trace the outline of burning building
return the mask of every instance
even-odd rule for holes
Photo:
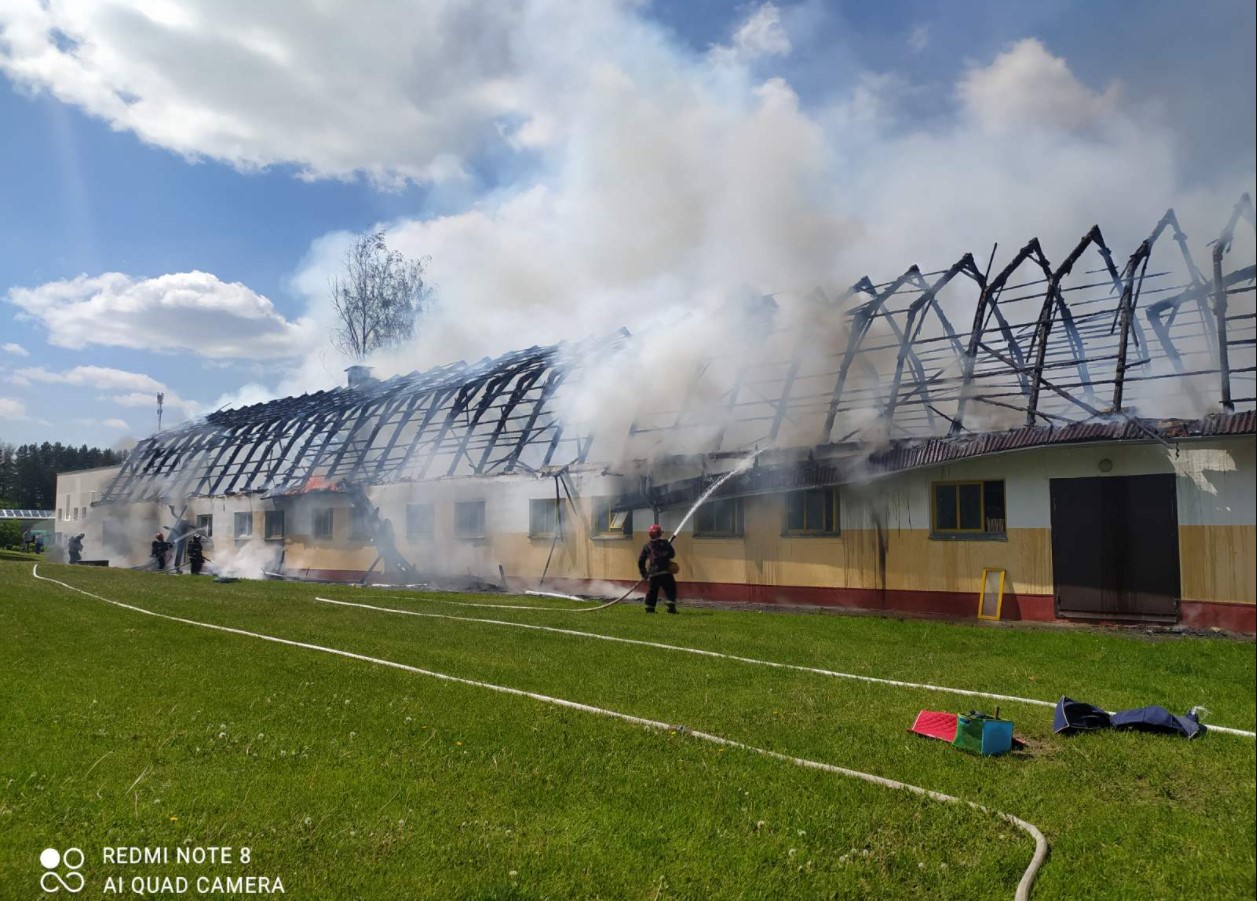
[[[802,603],[971,617],[981,613],[1006,619],[1143,621],[1255,631],[1255,268],[1250,258],[1254,206],[1245,194],[1199,268],[1172,210],[1125,260],[1116,259],[1097,225],[1055,263],[1035,239],[1003,261],[966,255],[947,268],[926,273],[914,266],[886,283],[864,278],[838,296],[749,299],[728,308],[729,330],[684,361],[690,374],[661,393],[639,389],[627,373],[640,347],[629,332],[378,380],[354,366],[346,387],[220,412],[140,441],[91,509],[113,557],[141,565],[145,536],[172,521],[211,536],[209,555],[221,569],[315,579],[482,584],[608,591],[631,587],[646,524],[678,527],[697,498],[726,476],[677,537],[683,597],[768,604]]]

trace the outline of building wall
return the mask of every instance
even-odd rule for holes
[[[1176,475],[1183,619],[1193,624],[1241,624],[1251,620],[1255,601],[1257,441],[1244,437],[1184,442],[1171,449],[1156,443],[1102,444],[1034,449],[893,475],[840,489],[840,535],[819,537],[784,536],[784,495],[744,498],[742,536],[734,538],[695,537],[691,520],[676,542],[684,591],[690,596],[761,602],[808,602],[973,616],[984,567],[1006,570],[1004,619],[1054,619],[1050,487],[1052,478],[1113,477],[1164,473]],[[564,491],[565,521],[562,540],[529,535],[529,500],[554,498],[554,478],[455,479],[375,487],[370,497],[393,526],[398,548],[421,571],[497,581],[503,572],[512,588],[537,588],[544,570],[548,584],[623,590],[637,580],[636,558],[652,518],[651,510],[634,511],[634,535],[620,538],[590,535],[594,498],[618,495],[628,487],[618,478],[591,471],[572,475],[581,516],[573,516]],[[346,496],[324,493],[270,501],[245,497],[205,499],[192,502],[190,515],[212,509],[216,518],[211,558],[250,560],[267,554],[289,574],[358,579],[377,559],[376,549],[351,534],[351,510]],[[967,540],[945,539],[931,534],[931,500],[934,481],[1005,481],[1006,534]],[[458,501],[484,501],[486,529],[483,536],[457,537],[454,508]],[[431,537],[406,535],[407,504],[431,504],[435,516]],[[262,536],[266,509],[285,509],[285,537],[268,542]],[[233,513],[251,511],[254,536],[246,540],[229,536]],[[333,535],[313,538],[314,510],[333,507]],[[670,534],[686,511],[662,511],[660,522]]]
[[[691,525],[677,542],[683,581],[708,596],[733,598],[745,587],[799,591],[741,591],[747,601],[797,600],[894,607],[904,601],[910,608],[974,615],[983,568],[1005,569],[1005,614],[1006,618],[1053,618],[1050,479],[1158,474],[1176,475],[1183,619],[1207,625],[1195,603],[1243,605],[1239,621],[1223,611],[1218,622],[1243,622],[1257,601],[1254,498],[1257,494],[1257,441],[1245,437],[1181,443],[1173,449],[1154,443],[1042,448],[915,471],[840,490],[841,535],[830,537],[783,536],[784,498],[778,495],[744,499],[744,529],[741,538],[695,538]],[[1002,538],[947,540],[931,535],[931,486],[935,481],[1004,480],[1008,528]],[[649,511],[638,511],[639,538],[623,548],[588,542],[584,558],[579,548],[561,558],[563,577],[631,582],[636,578],[635,555]],[[679,519],[680,511],[667,511],[664,527]],[[530,563],[517,553],[515,559],[527,571]]]
[[[54,524],[57,544],[63,547],[70,536],[84,534],[84,559],[104,559],[109,557],[105,550],[103,529],[105,518],[100,510],[92,506],[119,471],[120,465],[57,473]]]

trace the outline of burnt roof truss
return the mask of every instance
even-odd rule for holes
[[[744,333],[684,363],[688,374],[662,392],[644,392],[625,435],[607,437],[641,459],[661,453],[740,454],[753,447],[793,447],[935,440],[1028,427],[1059,429],[1098,421],[1125,423],[1126,433],[1155,437],[1140,421],[1252,410],[1257,394],[1257,323],[1252,200],[1243,195],[1210,250],[1210,266],[1197,267],[1180,221],[1170,209],[1120,266],[1098,225],[1087,230],[1056,263],[1039,239],[1031,239],[998,267],[994,250],[984,270],[968,252],[947,267],[927,272],[914,265],[886,283],[863,277],[836,300],[817,290],[795,309],[761,297],[746,305]],[[622,370],[634,351],[625,331],[603,341],[529,348],[505,355],[216,413],[140,441],[102,499],[127,502],[258,493],[281,495],[345,486],[454,477],[530,473],[597,460],[595,424],[565,416],[564,392],[579,389],[583,369]]]

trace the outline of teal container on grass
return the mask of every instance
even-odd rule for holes
[[[993,756],[1009,752],[1012,747],[1013,725],[1011,721],[998,719],[979,713],[959,716],[953,745],[964,750],[984,756]]]

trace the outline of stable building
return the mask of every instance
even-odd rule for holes
[[[1095,226],[1057,263],[1032,239],[997,270],[967,254],[947,269],[924,273],[914,266],[888,283],[862,279],[838,297],[757,298],[727,310],[720,339],[695,352],[686,382],[618,417],[605,415],[608,374],[638,358],[642,349],[626,331],[602,340],[529,349],[378,381],[355,366],[345,387],[212,414],[141,441],[90,509],[119,564],[141,565],[145,536],[162,527],[205,532],[215,565],[279,577],[622,592],[637,580],[636,556],[651,521],[677,534],[683,597],[762,604],[815,604],[956,617],[1143,622],[1254,631],[1257,432],[1252,202],[1243,197],[1199,269],[1171,209],[1120,267]],[[692,504],[719,483],[691,517]]]

